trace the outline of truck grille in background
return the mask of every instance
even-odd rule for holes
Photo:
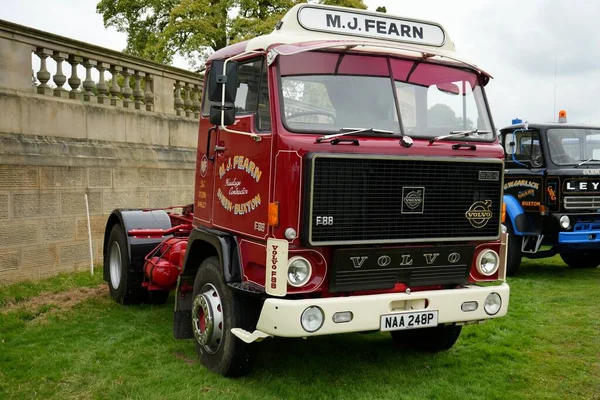
[[[323,154],[309,154],[306,182],[304,242],[311,245],[338,244],[422,242],[479,239],[483,240],[498,239],[499,232],[503,171],[503,163],[499,160],[471,160],[467,159]],[[489,200],[490,219],[485,220],[469,220],[465,213]],[[412,210],[407,206],[411,199],[406,199],[411,191],[418,192],[422,188],[423,192],[422,205]]]
[[[589,209],[600,209],[600,196],[564,196],[564,207],[566,210]]]

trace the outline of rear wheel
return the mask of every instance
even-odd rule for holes
[[[390,333],[394,342],[398,345],[405,348],[412,348],[420,351],[433,352],[438,352],[448,350],[455,344],[459,337],[463,326],[449,325],[444,325],[436,327],[401,331],[392,331]]]
[[[600,251],[596,250],[588,250],[584,251],[565,253],[561,253],[560,255],[563,261],[571,268],[594,268],[600,266]]]
[[[104,268],[109,270],[109,275],[108,284],[111,296],[117,302],[125,305],[132,304],[138,304],[143,302],[147,294],[145,290],[142,286],[142,274],[131,271],[127,242],[121,225],[117,224],[112,227],[106,248],[106,254],[104,254]]]
[[[241,297],[226,286],[223,280],[219,260],[215,257],[210,257],[202,262],[195,279],[193,293],[192,316],[192,326],[197,350],[201,363],[209,369],[219,374],[230,377],[247,375],[252,369],[256,355],[256,345],[248,344],[242,341],[231,333],[232,328],[240,328],[253,331],[255,323],[254,317],[256,309],[248,298]]]
[[[522,242],[523,238],[515,234],[514,229],[511,222],[507,221],[506,225],[507,227],[507,231],[509,235],[508,240],[508,244],[506,265],[507,271],[506,271],[508,276],[512,276],[516,275],[520,266],[522,258]]]

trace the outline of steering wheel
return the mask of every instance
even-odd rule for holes
[[[314,111],[309,111],[294,113],[290,115],[286,116],[286,119],[291,119],[309,115],[323,115],[333,120],[334,124],[336,120],[335,115],[329,112],[316,110]]]
[[[568,164],[575,163],[576,160],[572,158],[572,157],[565,153],[557,153],[552,155],[552,159],[557,163],[562,164]]]

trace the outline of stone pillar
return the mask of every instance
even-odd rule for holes
[[[191,87],[190,85],[187,81],[184,85],[185,89],[185,97],[184,101],[185,113],[186,117],[190,117],[193,115],[192,108],[193,103],[191,97]]]
[[[123,102],[123,107],[128,108],[132,105],[132,101],[131,97],[133,92],[130,86],[130,77],[134,72],[132,69],[124,68],[122,72],[124,79],[124,83],[122,88]]]
[[[68,92],[63,86],[66,81],[66,77],[63,73],[62,68],[62,64],[64,60],[68,57],[68,54],[56,51],[54,51],[52,58],[56,61],[57,67],[55,75],[54,74],[53,80],[57,87],[54,90],[54,96],[64,98],[68,98],[69,96]]]
[[[195,119],[199,119],[200,114],[201,110],[201,94],[200,85],[196,84],[194,85],[193,86],[193,103],[192,108],[194,112],[194,117]]]
[[[96,96],[93,92],[96,86],[94,81],[91,75],[92,68],[97,64],[95,60],[85,59],[83,63],[86,70],[86,77],[83,83],[83,86],[85,90],[83,97],[84,101],[91,101]]]
[[[146,107],[146,111],[153,111],[154,100],[154,96],[152,88],[153,84],[153,77],[149,74],[147,74],[145,80],[145,87],[144,100]]]
[[[53,95],[53,89],[46,83],[50,80],[51,76],[50,72],[47,69],[47,58],[53,54],[51,50],[43,48],[38,47],[35,53],[40,59],[40,69],[36,75],[37,78],[40,83],[37,87],[37,93],[45,95]]]
[[[78,100],[82,100],[81,90],[80,92],[79,88],[81,84],[81,80],[77,74],[77,66],[84,60],[80,57],[71,55],[68,61],[71,66],[71,75],[68,81],[69,86],[71,87],[71,91],[69,93],[69,98]]]
[[[120,107],[122,106],[122,102],[120,97],[121,89],[118,83],[118,75],[123,69],[122,67],[115,65],[111,65],[110,71],[112,75],[111,81],[110,92],[111,97],[110,100],[111,105],[115,106]]]
[[[107,104],[108,96],[107,98],[108,89],[107,85],[105,81],[105,77],[104,74],[109,66],[107,63],[102,62],[98,62],[96,68],[99,73],[99,81],[96,86],[98,92],[97,101],[100,104]]]
[[[145,77],[145,73],[139,71],[135,71],[134,75],[135,79],[135,84],[133,92],[133,96],[135,100],[135,109],[140,110],[142,107],[142,101],[144,98],[144,93],[141,88],[141,82],[144,77]]]
[[[165,113],[173,115],[175,114],[174,105],[174,79],[158,75],[152,75],[152,91],[154,95],[153,111],[159,113]]]
[[[31,61],[32,53],[36,47],[12,40],[0,37],[0,88],[19,90],[30,92],[33,90],[32,65]]]
[[[176,79],[174,87],[175,96],[174,94],[174,106],[176,113],[176,115],[181,116],[183,115],[183,108],[184,102],[181,96],[181,90],[182,86],[180,81]]]

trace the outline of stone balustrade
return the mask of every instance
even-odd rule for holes
[[[170,114],[197,120],[200,112],[202,76],[197,73],[164,65],[104,48],[6,21],[0,19],[0,88],[21,91],[34,91],[42,95],[125,108]],[[55,67],[52,75],[49,66],[50,62]]]
[[[158,208],[193,202],[198,122],[201,100],[200,86],[202,77],[196,73],[155,63],[89,44],[0,20],[0,285],[21,280],[39,279],[59,273],[90,268],[90,242],[94,264],[101,264],[105,222],[114,208]],[[91,240],[87,233],[87,211],[90,215]]]

